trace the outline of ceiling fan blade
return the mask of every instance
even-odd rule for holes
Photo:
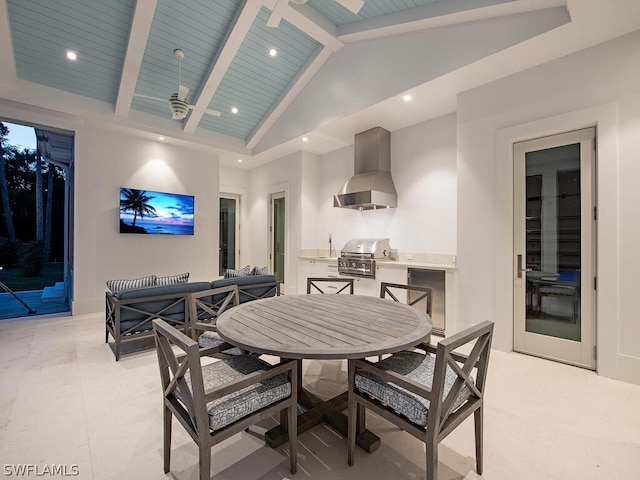
[[[360,10],[364,4],[364,0],[334,0],[338,3],[355,14],[358,14]]]
[[[221,112],[217,110],[210,109],[193,105],[189,105],[189,108],[194,110],[205,111],[203,112],[214,116],[219,117],[221,116]]]
[[[269,27],[275,28],[279,26],[281,20],[288,5],[288,0],[278,0],[266,24]]]
[[[178,99],[182,101],[184,101],[189,91],[189,88],[185,87],[185,86],[181,84],[179,85],[178,94]]]
[[[140,94],[134,93],[134,96],[137,97],[142,98],[149,99],[166,103],[169,103],[169,100],[147,95]]]

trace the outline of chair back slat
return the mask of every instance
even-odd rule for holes
[[[311,294],[313,291],[321,294],[339,294],[344,292],[346,294],[354,294],[354,278],[323,277],[307,277],[307,294]],[[335,288],[336,292],[330,292],[329,288]]]
[[[415,306],[425,299],[425,313],[431,315],[432,311],[432,289],[429,287],[414,285],[409,285],[385,282],[381,282],[380,287],[380,298],[390,298],[396,302],[405,303],[411,306]],[[399,292],[405,291],[407,297],[405,302],[401,302],[398,297]],[[419,292],[418,296],[410,300],[410,294]]]
[[[192,325],[196,322],[207,322],[214,323],[218,316],[231,306],[235,306],[239,304],[238,286],[234,285],[229,286],[221,287],[195,293],[189,294],[189,308],[190,320]]]
[[[204,388],[197,342],[178,331],[171,331],[171,327],[162,320],[156,319],[152,322],[156,341],[158,358],[164,395],[168,399],[172,397],[179,398],[193,424],[199,425],[203,422],[207,422],[207,414],[204,401],[199,400],[204,397]],[[185,376],[189,372],[191,387],[187,382]],[[172,348],[176,347],[179,353]]]
[[[243,303],[249,301],[276,296],[280,296],[280,283],[276,281],[271,282],[266,282],[258,284],[250,284],[238,286],[238,292],[240,300]]]
[[[432,392],[440,392],[436,397],[436,404],[430,404],[428,421],[435,422],[434,428],[437,432],[446,422],[456,404],[456,400],[462,389],[466,385],[471,394],[467,402],[471,402],[483,399],[486,367],[488,363],[493,327],[493,322],[483,322],[438,343],[436,355],[436,364]],[[458,361],[452,354],[461,347],[473,343],[473,347],[461,367]],[[457,375],[456,380],[444,399],[439,401],[444,393],[447,367]],[[475,369],[477,378],[473,381],[471,377]]]

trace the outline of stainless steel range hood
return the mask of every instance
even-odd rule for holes
[[[390,132],[380,127],[376,127],[372,129],[355,135],[355,146],[354,174],[334,197],[334,207],[366,210],[397,207],[397,195],[390,171]]]

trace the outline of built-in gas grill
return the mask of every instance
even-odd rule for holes
[[[338,260],[338,272],[343,275],[349,275],[375,278],[375,259],[389,258],[390,252],[389,238],[356,238],[347,242],[342,249],[341,254]]]

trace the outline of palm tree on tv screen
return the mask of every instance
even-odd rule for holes
[[[123,189],[122,194],[125,198],[120,198],[120,212],[133,212],[134,216],[131,226],[135,226],[138,214],[142,220],[145,215],[152,216],[157,216],[155,209],[149,202],[155,197],[147,195],[146,190],[128,189]]]

